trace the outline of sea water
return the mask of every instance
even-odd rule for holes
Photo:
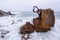
[[[37,13],[33,13],[33,12],[11,12],[17,14],[15,16],[5,16],[5,17],[0,17],[0,30],[8,30],[8,31],[11,31],[8,34],[6,34],[4,38],[2,38],[0,37],[0,40],[21,40],[21,34],[19,34],[19,31],[22,25],[24,25],[26,22],[30,22],[31,24],[33,24],[33,18],[35,18],[38,17]],[[60,13],[57,12],[53,14],[55,15],[55,24],[54,27],[51,28],[51,30],[47,32],[41,33],[40,31],[39,33],[35,32],[30,35],[30,39],[29,40],[60,40]],[[14,22],[14,23],[13,22]],[[13,24],[12,24],[13,23]]]

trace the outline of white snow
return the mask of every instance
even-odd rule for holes
[[[1,26],[3,27],[0,26],[0,31],[1,29],[10,31],[11,32],[7,34],[6,33],[5,38],[2,39],[0,36],[0,40],[21,40],[21,35],[19,33],[20,27],[26,23],[28,21],[32,23],[33,24],[32,22],[34,17],[33,18],[31,17],[25,17],[27,18],[23,17],[18,17],[17,15],[14,17],[8,16],[4,17],[0,17],[0,25],[3,25]],[[30,35],[30,39],[28,40],[60,40],[60,19],[57,19],[56,17],[55,21],[55,25],[52,29],[51,27],[51,31],[50,31],[43,33],[40,32],[38,33],[35,32]],[[15,22],[13,25],[12,22]]]

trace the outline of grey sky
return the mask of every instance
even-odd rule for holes
[[[10,10],[11,11],[32,11],[33,6],[36,5],[40,8],[51,8],[55,11],[60,11],[60,7],[59,3],[60,5],[60,0],[0,0],[0,9],[8,11]]]

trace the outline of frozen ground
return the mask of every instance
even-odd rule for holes
[[[35,18],[35,16],[37,17],[37,15],[36,14],[32,16],[31,14],[27,15],[26,14],[17,14],[16,16],[13,17],[13,16],[11,17],[12,16],[0,17],[0,31],[2,28],[3,30],[7,30],[11,32],[5,35],[5,38],[2,39],[0,36],[0,40],[21,40],[21,35],[19,34],[19,30],[22,25],[24,25],[28,21],[31,22],[33,24],[32,22],[34,17]],[[29,40],[60,40],[60,19],[59,19],[60,18],[60,15],[58,14],[57,15],[55,14],[56,15],[56,19],[55,19],[55,26],[53,28],[51,28],[51,31],[49,31],[45,33],[41,33],[41,32],[40,33],[36,33],[36,32],[33,33],[30,35],[30,39]],[[12,22],[14,22],[13,25]],[[30,15],[30,16],[29,15]],[[58,15],[59,15],[59,16]]]

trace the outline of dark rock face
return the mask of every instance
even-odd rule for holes
[[[13,15],[15,14],[11,14],[10,10],[9,12],[7,12],[0,10],[0,17],[3,16]]]
[[[46,32],[52,28],[50,27],[54,27],[55,20],[54,11],[51,9],[39,9],[36,11],[39,16],[39,17],[33,19],[33,22],[36,32]]]
[[[34,26],[28,22],[25,22],[27,23],[20,28],[20,33],[23,34],[30,33],[34,32]]]

